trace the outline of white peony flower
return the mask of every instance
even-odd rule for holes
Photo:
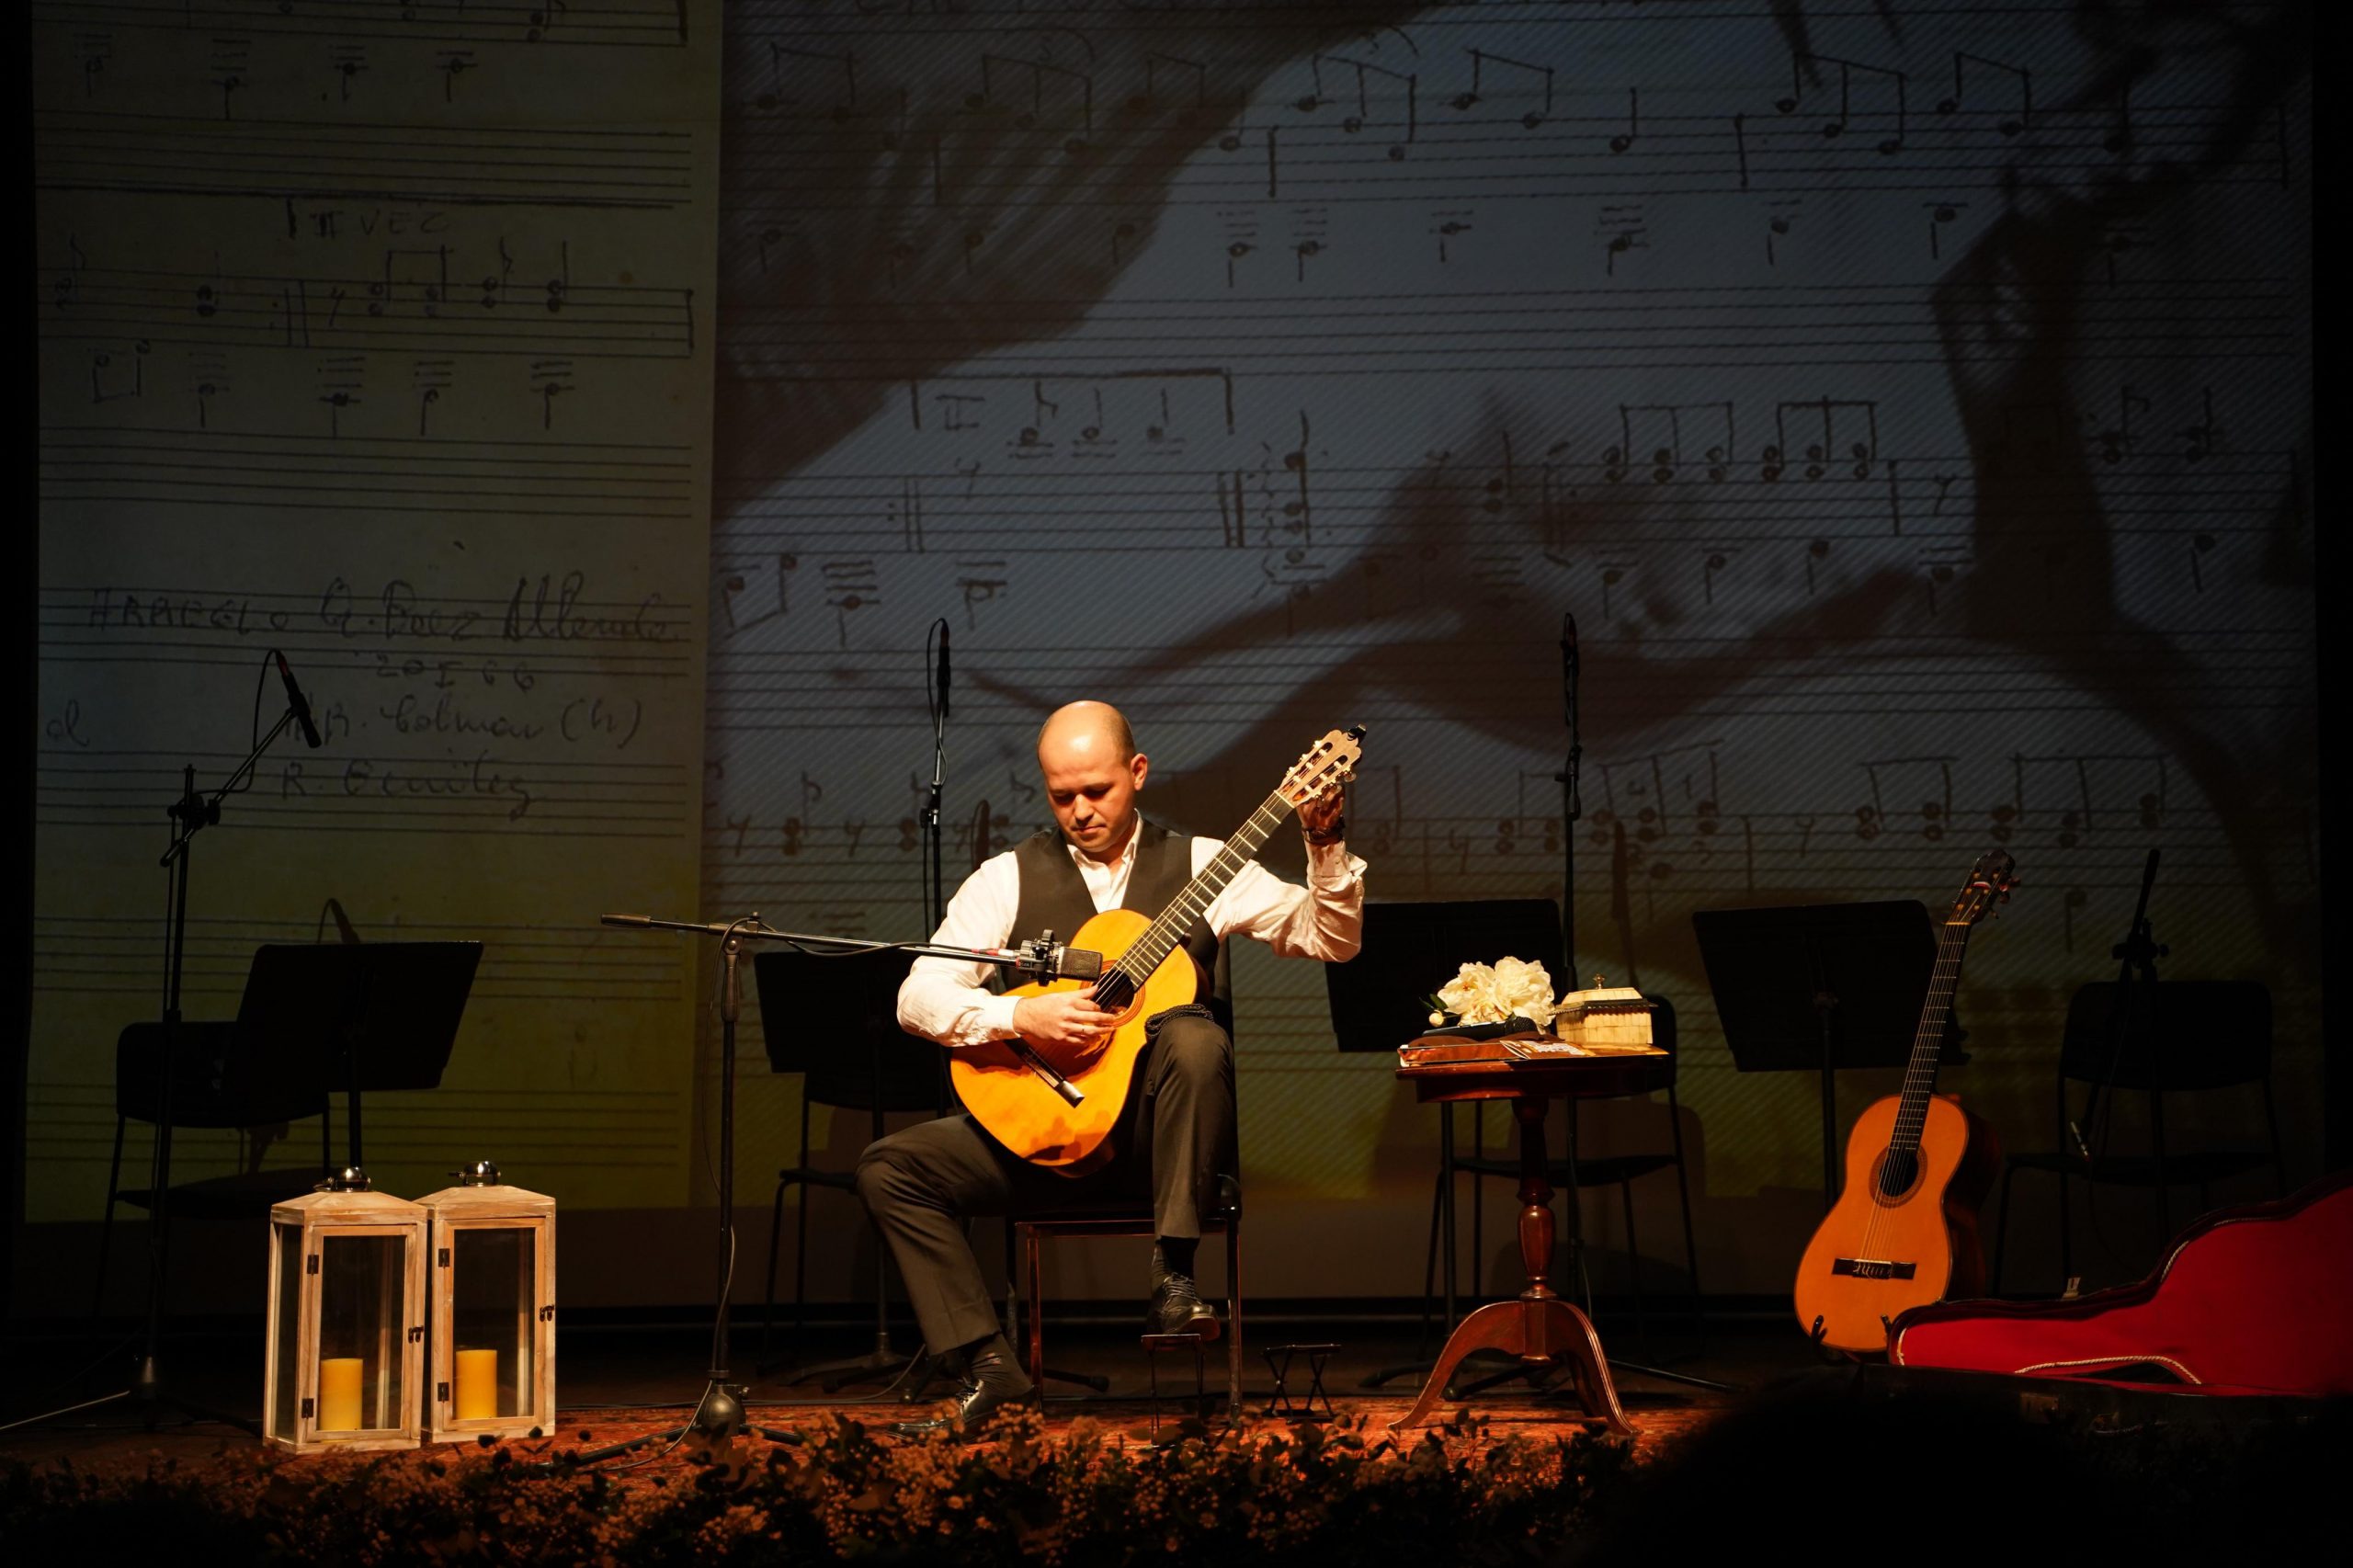
[[[1467,1024],[1503,1023],[1516,1016],[1526,1017],[1540,1028],[1548,1023],[1555,1011],[1552,982],[1545,966],[1505,956],[1493,966],[1472,963],[1461,964],[1454,980],[1438,993],[1439,1003]]]

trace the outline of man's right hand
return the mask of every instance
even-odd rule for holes
[[[1042,1044],[1074,1047],[1084,1045],[1114,1028],[1119,1016],[1097,1006],[1089,991],[1083,989],[1023,997],[1017,1001],[1013,1017],[1014,1027],[1026,1038]]]

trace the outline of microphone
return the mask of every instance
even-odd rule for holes
[[[272,649],[271,653],[286,690],[290,710],[308,746],[313,750],[322,746],[323,741],[313,717],[311,707],[298,685],[282,653]]]
[[[1011,949],[983,949],[995,955],[1013,960],[1018,972],[1032,978],[1045,980],[1073,979],[1091,981],[1100,978],[1104,969],[1104,955],[1096,951],[1071,949],[1054,942],[1051,931],[1041,937]]]
[[[600,916],[600,923],[606,926],[636,928],[644,928],[651,926],[651,917],[642,915],[622,914],[607,914]]]
[[[939,624],[937,673],[940,716],[943,722],[950,716],[950,667],[949,628],[944,618]]]
[[[1103,955],[1098,952],[1057,947],[1051,950],[1053,977],[1091,981],[1100,978],[1104,966]]]

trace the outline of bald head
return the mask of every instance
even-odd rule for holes
[[[1036,754],[1051,807],[1067,839],[1082,853],[1108,862],[1116,858],[1135,828],[1135,798],[1148,776],[1149,760],[1136,751],[1130,725],[1117,709],[1098,701],[1079,701],[1058,710],[1048,718],[1039,733]]]
[[[1124,766],[1136,753],[1131,726],[1118,709],[1098,700],[1082,700],[1065,705],[1050,715],[1040,729],[1037,745],[1041,767],[1049,766],[1049,756],[1079,756]]]

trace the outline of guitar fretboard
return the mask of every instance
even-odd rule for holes
[[[1928,1101],[1934,1091],[1942,1045],[1963,954],[1973,923],[1967,920],[1947,920],[1940,932],[1938,954],[1903,1086],[1890,1148],[1895,1151],[1916,1151],[1925,1123]]]
[[[1270,794],[1165,909],[1111,968],[1131,989],[1140,988],[1200,918],[1203,912],[1239,871],[1254,858],[1269,835],[1293,808],[1279,790]]]

